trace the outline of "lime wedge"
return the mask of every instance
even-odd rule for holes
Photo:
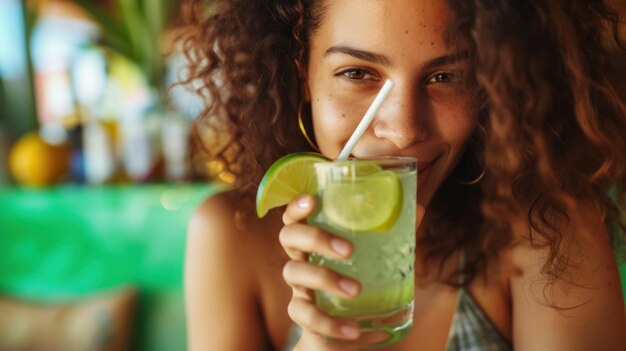
[[[261,180],[257,193],[256,201],[257,213],[258,217],[264,217],[270,209],[288,204],[294,197],[304,194],[308,194],[315,195],[317,191],[317,184],[314,166],[312,165],[316,163],[329,161],[329,159],[320,154],[304,152],[306,153],[295,153],[284,156],[272,164]]]
[[[350,177],[357,176],[361,176],[368,175],[382,171],[382,169],[376,162],[364,160],[360,160],[355,163],[347,173]]]
[[[337,182],[329,184],[322,194],[322,211],[331,223],[348,230],[360,232],[384,232],[390,229],[399,217],[402,206],[402,189],[400,180],[395,172],[387,170],[357,177],[345,182]]]

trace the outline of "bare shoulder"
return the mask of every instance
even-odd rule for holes
[[[229,236],[223,235],[213,235],[216,233],[223,233],[225,231],[234,235],[235,227],[235,216],[237,211],[234,196],[226,191],[212,196],[204,200],[194,212],[191,217],[188,228],[188,232],[191,237],[197,236],[201,237],[211,235],[228,240]]]
[[[205,200],[196,210],[189,221],[185,262],[185,298],[187,314],[189,350],[219,349],[224,350],[259,350],[270,349],[270,340],[263,327],[263,317],[259,309],[260,289],[257,283],[264,278],[264,273],[257,268],[263,266],[263,253],[266,247],[259,246],[261,242],[254,226],[245,225],[238,214],[238,201],[231,193],[222,193]]]
[[[236,201],[230,193],[220,193],[207,199],[194,211],[189,222],[187,230],[187,258],[186,267],[191,268],[197,264],[191,260],[195,257],[204,262],[210,260],[216,263],[227,265],[226,270],[235,270],[242,268],[238,258],[248,246],[240,244],[245,243],[244,237],[245,233],[237,226],[237,212]]]
[[[513,342],[516,350],[558,349],[577,350],[618,350],[626,343],[626,319],[618,269],[603,218],[597,207],[590,202],[572,202],[566,207],[567,221],[554,220],[556,227],[562,238],[556,255],[551,255],[541,234],[534,229],[522,228],[517,231],[518,242],[507,255],[512,268],[509,277],[513,311]],[[546,262],[556,268],[556,277],[545,273]]]
[[[259,273],[254,270],[260,268],[257,264],[253,266],[254,260],[266,260],[268,256],[273,256],[277,252],[283,252],[277,239],[277,234],[282,226],[279,215],[263,219],[258,219],[255,214],[246,214],[240,211],[239,200],[233,193],[225,192],[206,199],[193,213],[188,226],[188,251],[199,250],[207,253],[212,252],[215,257],[219,257],[224,263],[230,262],[232,269],[241,269],[254,274]]]

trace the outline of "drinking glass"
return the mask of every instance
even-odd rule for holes
[[[322,162],[314,164],[317,180],[317,194],[318,206],[315,213],[309,217],[308,223],[351,241],[354,248],[352,257],[345,260],[330,259],[314,253],[308,259],[314,263],[331,269],[341,274],[359,280],[362,292],[355,298],[347,299],[321,291],[315,291],[316,306],[330,315],[349,319],[357,322],[363,332],[380,331],[388,334],[390,338],[378,345],[388,345],[405,337],[412,326],[414,282],[414,263],[417,181],[417,159],[408,157],[384,157],[372,159],[351,159],[342,161]]]

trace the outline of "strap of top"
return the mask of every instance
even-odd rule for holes
[[[490,351],[511,351],[512,347],[509,343],[499,332],[471,295],[466,286],[460,286],[457,293],[457,307],[448,336],[447,351],[469,351],[473,350]],[[458,283],[461,285],[465,280],[466,252],[462,249],[459,256],[459,272]]]

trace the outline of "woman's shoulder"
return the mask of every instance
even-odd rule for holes
[[[277,213],[271,213],[263,219],[257,218],[256,214],[242,206],[242,200],[234,191],[227,191],[212,196],[204,200],[193,213],[188,225],[188,249],[192,250],[192,245],[198,245],[202,247],[204,252],[218,254],[227,265],[229,260],[232,264],[240,265],[245,261],[243,265],[255,270],[262,268],[258,265],[250,265],[251,260],[267,260],[267,257],[276,257],[283,253],[278,240],[278,233],[283,225]]]
[[[509,265],[508,277],[512,300],[513,317],[517,339],[524,340],[518,347],[525,349],[541,349],[546,345],[563,345],[565,349],[581,349],[580,345],[596,345],[598,349],[610,349],[625,339],[621,336],[626,325],[618,267],[600,208],[593,201],[575,200],[567,202],[557,220],[550,222],[555,225],[547,229],[558,232],[559,244],[550,246],[538,227],[531,225],[521,226],[515,230],[516,242],[506,254]],[[603,321],[590,327],[590,321]]]
[[[268,269],[279,256],[280,246],[272,242],[277,241],[276,236],[269,235],[274,226],[252,216],[245,216],[242,211],[238,197],[233,192],[225,192],[207,198],[194,212],[189,222],[185,258],[185,295],[190,332],[190,344],[194,345],[193,349],[210,349],[237,350],[252,349],[270,342],[263,326],[264,320],[259,307],[271,286],[280,286],[280,270],[282,266],[277,264],[274,270]]]
[[[206,275],[206,265],[225,267],[218,272],[243,273],[243,266],[237,261],[245,247],[237,244],[241,241],[242,232],[237,229],[236,222],[236,209],[232,195],[225,193],[219,193],[204,200],[194,211],[189,221],[187,229],[187,247],[186,251],[187,269],[194,266],[205,267],[200,276]]]
[[[539,256],[549,255],[550,239],[558,243],[553,254],[571,262],[577,261],[594,260],[596,255],[613,258],[610,236],[604,222],[604,216],[599,206],[594,201],[568,199],[559,210],[547,210],[536,213],[530,212],[528,221],[513,228],[514,242],[509,252],[513,261],[534,261]]]
[[[268,218],[262,219],[257,218],[253,210],[249,209],[242,205],[243,201],[234,191],[224,191],[207,198],[198,206],[191,216],[188,227],[188,235],[214,236],[216,240],[220,240],[224,244],[236,244],[240,246],[246,246],[245,242],[256,242],[260,239],[267,242],[270,236],[276,237],[270,233],[280,229],[275,216],[268,216]]]
[[[213,195],[207,198],[196,208],[191,217],[190,224],[190,229],[196,229],[202,231],[218,225],[223,226],[233,223],[237,210],[235,197],[232,191],[225,191]]]
[[[556,275],[555,280],[573,281],[582,277],[581,272],[604,263],[604,265],[615,266],[616,262],[610,237],[604,221],[604,217],[600,208],[595,202],[588,200],[568,200],[563,207],[557,213],[541,212],[542,221],[536,221],[531,219],[526,223],[513,228],[514,242],[510,249],[505,251],[507,259],[512,265],[516,267],[515,272],[531,272],[535,275],[544,276],[549,266],[553,267],[552,273]]]

